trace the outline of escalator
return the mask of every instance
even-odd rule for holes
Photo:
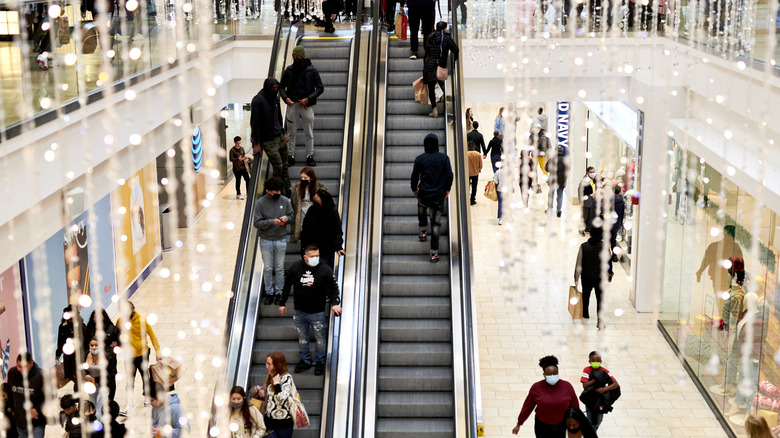
[[[314,154],[317,164],[314,169],[318,179],[334,197],[338,206],[341,180],[347,97],[347,85],[349,77],[351,39],[312,39],[304,38],[299,42],[306,50],[306,56],[319,71],[325,91],[317,100],[315,111],[314,135],[315,141]],[[294,296],[287,301],[288,313],[284,316],[280,315],[277,305],[262,305],[257,325],[248,385],[262,385],[267,375],[265,364],[267,354],[276,351],[284,352],[290,371],[300,359],[296,330],[293,323]],[[319,437],[325,376],[315,376],[313,368],[303,373],[293,374],[294,380],[310,418],[311,426],[296,432],[296,437]],[[289,179],[294,183],[300,179],[300,170],[306,166],[305,138],[300,128],[296,138],[296,164],[289,167]],[[285,260],[285,269],[300,258],[300,242],[288,244]],[[311,342],[314,347],[314,338],[312,333]]]
[[[423,152],[423,138],[430,133],[436,133],[443,147],[445,140],[445,117],[429,118],[430,107],[416,102],[411,84],[421,75],[423,59],[408,60],[408,43],[393,38],[389,43],[387,67],[387,88],[383,206],[382,222],[379,332],[376,436],[381,437],[397,437],[417,434],[428,437],[455,437],[453,387],[452,310],[450,300],[449,220],[446,210],[442,216],[440,246],[440,261],[434,264],[429,261],[430,240],[422,243],[418,239],[417,199],[411,194],[410,177],[415,157]],[[438,104],[442,114],[444,105]]]

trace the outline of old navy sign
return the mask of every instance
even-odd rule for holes
[[[557,102],[557,115],[556,119],[557,131],[557,142],[558,146],[563,146],[565,154],[568,154],[568,150],[570,134],[570,102]]]

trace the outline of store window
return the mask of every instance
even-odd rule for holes
[[[780,347],[780,329],[777,280],[778,258],[777,215],[702,159],[671,139],[668,150],[667,215],[662,299],[659,325],[680,353],[701,390],[736,435],[744,437],[745,414],[756,413],[764,417],[772,427],[777,427],[780,408],[780,368],[776,361]]]

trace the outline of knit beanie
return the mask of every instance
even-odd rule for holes
[[[298,45],[296,46],[295,46],[292,52],[293,57],[294,56],[297,55],[303,58],[305,58],[305,50],[303,46],[299,45]]]

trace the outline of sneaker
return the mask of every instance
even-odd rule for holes
[[[438,112],[438,108],[433,108],[433,110],[427,115],[430,117],[436,118],[439,116]]]
[[[294,156],[289,156],[288,159],[288,166],[292,166],[296,164],[296,162]]]
[[[612,256],[611,260],[613,263],[617,263],[619,260],[617,255],[616,254],[612,254]]]
[[[316,162],[313,157],[313,155],[309,155],[306,160],[306,162],[307,166],[312,167],[316,167]]]
[[[325,363],[323,362],[318,362],[315,364],[315,368],[314,375],[317,376],[321,376],[325,374]]]
[[[41,53],[42,54],[39,54],[36,61],[37,65],[40,70],[48,70],[49,68],[49,62],[47,57],[45,54]]]
[[[562,214],[563,213],[559,211],[558,213],[557,211],[557,217],[560,218]]]
[[[600,330],[604,330],[606,327],[605,323],[602,320],[598,319],[597,322],[597,329]]]
[[[333,27],[329,28],[327,28],[325,29],[325,33],[331,34],[335,34],[336,29]]]
[[[266,295],[263,302],[264,305],[269,305],[273,304],[274,300],[274,296],[270,295]]]
[[[427,240],[427,231],[420,231],[418,236],[419,240],[419,241],[424,242]]]
[[[476,200],[471,200],[470,203],[470,205],[475,205],[477,204]]]
[[[437,254],[431,254],[430,257],[430,262],[433,263],[437,263],[439,260],[439,255]]]
[[[417,53],[416,52],[412,52],[412,53],[409,57],[409,59],[413,59],[414,60],[418,59]]]
[[[502,225],[503,223],[502,219],[500,217],[498,220],[498,225]]]
[[[310,369],[312,366],[311,364],[301,361],[296,365],[294,369],[294,373],[298,374],[306,371]]]
[[[282,296],[280,295],[275,295],[273,301],[275,305],[281,305],[282,303]]]

